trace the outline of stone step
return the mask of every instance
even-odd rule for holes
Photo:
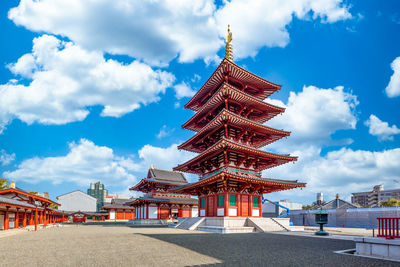
[[[198,230],[208,232],[224,234],[227,233],[248,233],[255,232],[255,228],[253,227],[245,227],[247,226],[239,227],[230,227],[212,226],[200,226],[196,229]]]

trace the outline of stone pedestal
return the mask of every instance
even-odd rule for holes
[[[383,259],[387,259],[400,260],[400,240],[396,239],[388,240],[383,238],[369,237],[357,237],[353,240],[356,242],[356,255],[369,256],[378,257]]]

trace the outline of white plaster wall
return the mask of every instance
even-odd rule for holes
[[[113,220],[115,219],[115,210],[110,210],[110,219]]]
[[[200,216],[204,217],[205,215],[205,210],[204,209],[200,209]]]
[[[192,208],[192,217],[198,217],[198,208]]]
[[[224,208],[218,208],[217,211],[217,216],[224,216]]]
[[[157,207],[155,207],[149,206],[149,219],[157,219]]]
[[[97,199],[94,198],[80,191],[73,191],[75,192],[68,193],[64,195],[57,197],[57,202],[61,204],[60,210],[70,211],[83,211],[94,212],[96,211]]]
[[[237,209],[235,208],[229,208],[228,213],[229,216],[237,216]]]
[[[252,212],[252,216],[259,216],[259,210],[257,209],[253,209]]]

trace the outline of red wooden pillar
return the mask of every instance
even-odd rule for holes
[[[8,230],[9,228],[9,213],[8,211],[9,207],[6,207],[6,210],[4,216],[4,230]]]
[[[200,218],[201,214],[200,215],[201,211],[200,213],[201,210],[201,199],[199,195],[198,197],[198,215]]]
[[[146,219],[149,219],[149,204],[147,204],[146,207]]]
[[[192,213],[193,206],[191,205],[190,204],[189,215],[190,219],[192,216],[193,218]]]
[[[161,205],[157,204],[157,219],[160,219],[161,215],[160,217],[160,206]]]
[[[262,195],[260,195],[258,199],[259,203],[259,217],[262,217]]]
[[[35,231],[37,231],[38,220],[38,216],[37,207],[35,210]]]
[[[15,217],[14,228],[17,229],[19,228],[19,212],[18,207],[15,214]]]
[[[25,228],[27,224],[27,217],[26,210],[24,210],[23,217],[23,228]]]
[[[33,217],[33,210],[31,210],[29,221],[29,225],[33,225],[34,224]]]
[[[62,224],[64,224],[64,214],[62,214]]]
[[[236,197],[237,198],[236,201],[237,205],[236,203],[237,207],[237,216],[240,217],[242,216],[242,203],[241,203],[242,201],[241,194],[237,194]]]
[[[252,210],[253,212],[253,195],[249,195],[249,216],[252,217],[253,217],[252,214],[253,214]]]
[[[229,204],[229,195],[230,194],[226,193],[224,195],[224,216],[228,216],[229,212],[228,214]]]
[[[43,214],[44,226],[47,226],[47,214],[46,205],[43,212]]]
[[[181,218],[182,216],[182,205],[179,205],[178,208],[178,217]]]

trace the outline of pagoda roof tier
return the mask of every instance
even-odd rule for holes
[[[243,115],[252,120],[261,123],[263,123],[279,114],[284,112],[285,109],[262,101],[247,94],[225,83],[220,86],[218,90],[198,112],[182,125],[182,127],[190,130],[197,131],[206,125],[209,120],[225,107],[225,100],[228,100],[228,108],[233,112],[239,115]]]
[[[275,167],[288,162],[297,160],[297,157],[292,157],[288,155],[281,155],[259,150],[240,144],[235,143],[222,137],[219,141],[202,153],[189,161],[174,168],[175,171],[180,171],[204,175],[205,173],[224,167],[228,167],[225,165],[232,163],[239,167],[243,165],[245,169],[259,171],[270,168]]]
[[[159,191],[165,191],[172,187],[179,186],[188,183],[186,182],[166,181],[155,180],[151,179],[142,179],[139,183],[128,189],[134,191],[146,192],[144,193]]]
[[[288,132],[271,128],[252,121],[237,115],[230,111],[223,109],[217,116],[198,132],[191,138],[179,146],[177,148],[199,153],[205,151],[210,146],[215,143],[219,136],[221,131],[224,132],[224,125],[227,124],[235,129],[228,130],[229,138],[236,142],[243,140],[251,141],[252,139],[251,134],[256,138],[257,142],[251,142],[250,147],[259,148],[271,143],[291,134]]]
[[[185,107],[196,111],[201,108],[209,97],[212,96],[213,92],[224,80],[234,84],[241,89],[261,100],[263,100],[282,87],[281,86],[266,80],[242,68],[231,61],[225,58],[206,82],[185,106]]]
[[[212,187],[213,183],[215,185],[218,183],[226,184],[230,181],[236,181],[240,183],[240,189],[241,193],[247,190],[251,192],[257,191],[261,194],[268,193],[302,187],[305,187],[306,183],[301,183],[296,180],[285,180],[266,178],[241,174],[240,171],[229,168],[223,168],[200,180],[199,181],[170,189],[171,192],[194,195],[198,195],[200,193],[204,193],[204,190],[210,190],[215,192],[219,189],[216,187]]]

